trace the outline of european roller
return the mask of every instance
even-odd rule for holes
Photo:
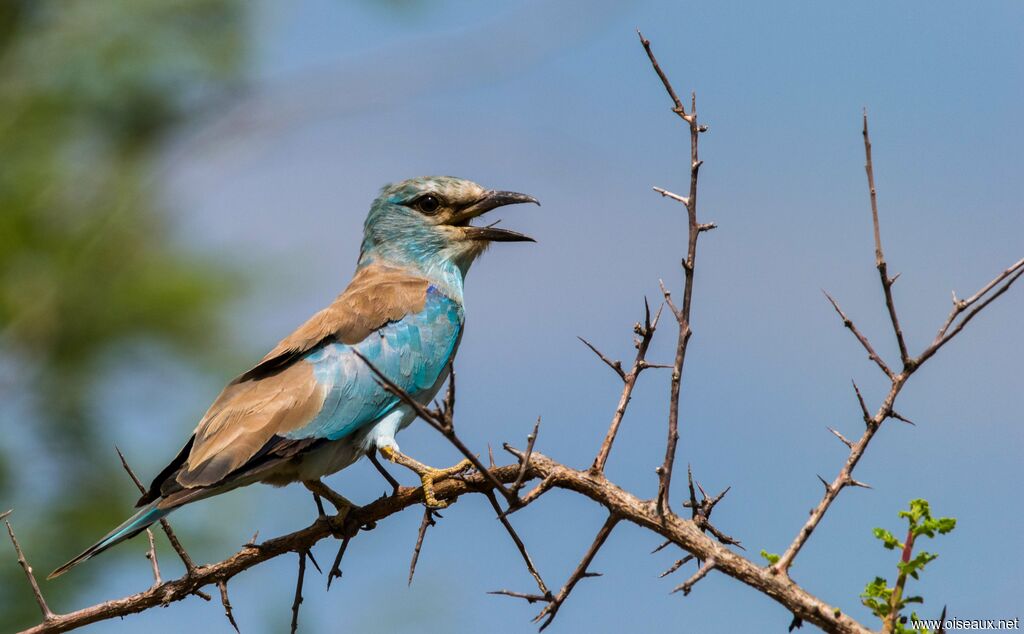
[[[521,193],[489,190],[467,180],[450,177],[419,177],[383,187],[367,214],[356,272],[347,288],[327,307],[311,317],[251,368],[229,383],[209,408],[178,455],[156,476],[136,505],[141,510],[94,545],[52,573],[51,578],[137,534],[181,506],[257,482],[281,485],[299,481],[314,489],[321,478],[345,468],[367,454],[375,463],[374,451],[419,473],[427,505],[437,505],[432,484],[466,467],[433,469],[401,453],[395,436],[415,419],[415,411],[379,383],[368,362],[419,402],[429,404],[447,377],[464,328],[463,287],[468,268],[494,242],[533,241],[525,235],[492,226],[472,226],[471,220],[500,206],[538,201]]]

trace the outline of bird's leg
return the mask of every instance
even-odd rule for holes
[[[318,517],[326,517],[327,515],[324,509],[322,502],[322,498],[316,493],[312,493],[318,512]]]
[[[376,456],[373,450],[366,454],[371,462],[378,471],[387,481],[393,488],[392,496],[396,494],[400,488],[400,483],[381,465]]]
[[[436,508],[445,508],[449,503],[435,499],[434,484],[454,475],[461,474],[473,465],[467,458],[463,460],[453,467],[442,469],[431,467],[401,453],[392,447],[386,445],[379,448],[382,455],[392,462],[409,468],[420,476],[423,488],[425,504],[429,507]]]
[[[326,517],[320,498],[326,499],[335,507],[342,522],[347,518],[352,509],[356,508],[356,505],[340,494],[336,492],[325,484],[320,480],[307,480],[302,483],[307,489],[313,493],[321,517]],[[332,524],[334,523],[334,518],[327,517]]]

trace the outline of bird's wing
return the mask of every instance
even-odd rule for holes
[[[346,435],[324,423],[326,409],[331,411],[335,420],[348,418],[347,427],[358,426],[376,418],[393,406],[364,368],[356,367],[352,346],[400,374],[414,357],[423,357],[422,352],[403,350],[403,346],[422,347],[421,335],[429,338],[432,334],[419,331],[430,326],[425,320],[429,281],[403,269],[371,265],[360,270],[345,291],[328,307],[315,315],[271,351],[257,365],[231,382],[220,394],[199,423],[191,440],[170,465],[159,475],[140,503],[145,503],[173,489],[211,486],[255,461],[266,460],[269,453],[286,455],[309,445],[308,441],[326,437],[317,431],[336,437]],[[326,367],[332,356],[342,358],[342,364]],[[323,375],[327,369],[336,373],[333,382]],[[406,323],[411,316],[424,323],[420,325]],[[437,365],[421,361],[416,366]],[[381,336],[368,336],[378,330]],[[438,356],[430,349],[429,356]]]
[[[300,359],[264,377],[229,384],[207,411],[194,432],[191,448],[175,478],[178,484],[188,488],[215,484],[248,462],[267,446],[274,437],[304,425],[318,414],[324,402],[325,392],[315,378],[312,366]]]
[[[407,314],[423,311],[429,281],[404,269],[379,265],[370,265],[358,271],[346,289],[331,305],[317,313],[291,334],[280,342],[254,367],[236,379],[233,384],[261,377],[293,362],[304,354],[327,342],[336,341],[351,345],[361,342],[371,333],[389,322],[398,321]]]

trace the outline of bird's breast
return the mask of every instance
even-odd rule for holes
[[[401,401],[382,387],[367,364],[371,364],[403,390],[417,398],[429,400],[436,392],[458,347],[463,327],[462,305],[430,286],[423,310],[386,324],[355,345],[335,342],[324,345],[308,355],[303,361],[312,365],[314,377],[326,394],[321,410],[309,424],[294,433],[302,437],[314,436],[334,439],[342,438],[386,415]]]

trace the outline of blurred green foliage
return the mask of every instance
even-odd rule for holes
[[[3,0],[0,4],[0,380],[4,426],[0,450],[0,511],[30,499],[10,517],[23,541],[38,572],[44,573],[123,519],[130,488],[110,486],[126,479],[101,431],[107,423],[88,404],[110,369],[112,354],[129,346],[159,344],[200,365],[225,352],[216,343],[220,313],[239,281],[231,270],[171,239],[166,214],[151,182],[155,162],[169,135],[203,106],[236,83],[243,54],[243,4],[236,0]],[[37,622],[39,617],[11,553],[0,555],[0,632]],[[43,588],[56,608],[71,608],[69,597],[98,572],[85,568]],[[47,486],[65,495],[46,495]]]

